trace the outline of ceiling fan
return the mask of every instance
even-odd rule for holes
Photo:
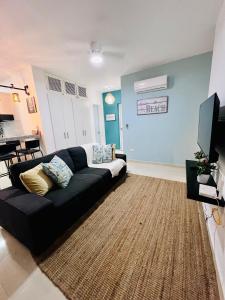
[[[83,43],[80,43],[72,44],[69,51],[72,54],[85,54],[85,52],[90,55],[89,56],[90,62],[95,65],[101,65],[104,61],[106,59],[123,59],[125,55],[124,54],[124,53],[114,47],[104,46],[103,48],[102,46],[99,42],[95,41],[91,41],[89,45],[89,49],[87,49],[87,44],[82,42]]]

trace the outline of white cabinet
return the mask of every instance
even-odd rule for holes
[[[76,99],[73,103],[74,115],[76,127],[76,131],[77,139],[79,145],[88,143],[92,142],[91,129],[91,124],[90,119],[91,119],[89,106],[86,100],[80,100]]]
[[[59,150],[67,147],[65,130],[64,117],[62,110],[63,105],[62,104],[63,100],[63,95],[60,93],[52,91],[48,93],[48,99],[50,112],[53,132],[55,145],[55,150]]]
[[[90,113],[90,109],[87,100],[79,100],[74,96],[68,95],[55,91],[48,91],[48,97],[49,107],[51,119],[53,134],[54,134],[55,150],[59,150],[65,148],[72,147],[92,142],[91,130]]]
[[[65,148],[72,147],[77,145],[76,134],[74,120],[72,100],[71,97],[62,94],[58,92],[50,91],[48,94],[49,107],[50,111],[52,126],[54,137],[55,145],[55,149],[58,150]]]
[[[74,97],[68,96],[70,95],[65,95],[64,98],[63,112],[64,116],[65,130],[66,135],[67,147],[73,147],[78,145],[78,143],[76,133],[75,121],[74,114],[73,105]]]

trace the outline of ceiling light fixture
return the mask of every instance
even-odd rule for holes
[[[103,62],[103,57],[101,53],[91,53],[90,58],[90,62],[94,65],[101,65]]]
[[[110,105],[114,104],[115,100],[115,98],[112,93],[107,93],[106,97],[105,98],[105,102]]]
[[[98,66],[100,66],[103,62],[103,58],[101,46],[96,42],[91,42],[90,47],[90,61],[93,65]]]

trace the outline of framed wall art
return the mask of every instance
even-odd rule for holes
[[[159,97],[151,98],[147,99],[137,100],[137,115],[160,114],[169,112],[168,111],[168,96],[162,96],[164,97]]]
[[[106,121],[115,121],[116,119],[116,118],[115,114],[106,114]]]
[[[30,97],[26,99],[27,103],[28,112],[31,113],[36,113],[37,111],[36,103],[35,101],[35,97]]]

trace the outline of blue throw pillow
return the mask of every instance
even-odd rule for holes
[[[94,144],[93,147],[93,159],[92,163],[95,164],[101,164],[103,162],[102,159],[103,156],[102,145],[98,144]]]
[[[107,163],[112,161],[112,145],[110,144],[108,145],[104,145],[103,148],[103,154],[102,161],[103,163]]]
[[[95,164],[107,163],[112,161],[112,146],[110,145],[104,145],[97,144],[93,145],[93,159],[92,163]]]
[[[64,188],[68,185],[70,180],[73,175],[72,171],[71,170],[68,166],[62,159],[55,155],[52,160],[48,163],[42,163],[43,170],[47,176],[49,176],[59,187]]]

